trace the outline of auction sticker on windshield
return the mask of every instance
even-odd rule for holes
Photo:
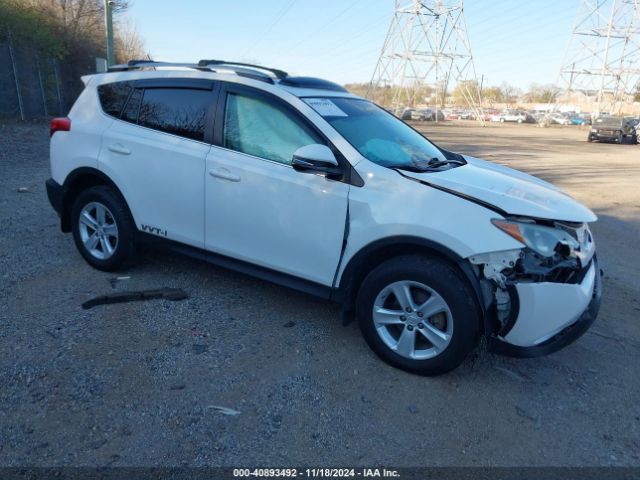
[[[324,117],[347,117],[348,115],[337,106],[330,100],[326,98],[307,98],[302,99],[319,114]]]

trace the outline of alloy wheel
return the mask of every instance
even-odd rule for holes
[[[105,260],[111,257],[115,253],[118,243],[118,229],[113,215],[109,209],[101,203],[97,202],[90,202],[82,208],[79,217],[79,230],[81,241],[88,252],[94,257],[100,260]]]
[[[374,302],[372,316],[377,333],[387,347],[401,356],[414,360],[421,360],[435,357],[444,351],[450,343],[453,332],[453,320],[451,311],[444,298],[431,288],[423,283],[408,280],[394,282],[381,290]]]

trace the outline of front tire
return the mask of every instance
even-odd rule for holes
[[[480,329],[480,316],[474,293],[459,271],[442,260],[419,255],[407,255],[394,258],[383,263],[373,270],[364,280],[359,291],[356,306],[359,325],[366,342],[378,356],[391,365],[410,372],[430,376],[443,374],[457,367],[475,346]]]
[[[124,199],[110,187],[101,185],[88,188],[79,194],[73,204],[71,215],[73,236],[77,248],[85,260],[96,269],[107,271],[113,271],[133,263],[135,256],[135,225]]]

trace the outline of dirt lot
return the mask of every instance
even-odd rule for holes
[[[115,285],[116,290],[169,286],[185,288],[191,298],[182,302],[154,301],[80,309],[82,301],[112,291],[111,275],[89,268],[76,251],[70,236],[62,234],[45,194],[44,182],[49,175],[47,125],[0,124],[0,466],[41,465],[231,466],[300,465],[486,466],[609,465],[640,466],[640,254],[640,146],[586,143],[586,130],[576,127],[544,129],[525,125],[496,125],[483,128],[451,123],[442,126],[420,125],[430,137],[445,147],[516,167],[556,183],[596,211],[600,218],[594,229],[605,278],[601,317],[584,337],[566,349],[543,359],[519,360],[490,355],[480,348],[456,372],[432,380],[404,373],[382,363],[368,350],[355,325],[341,327],[338,306],[169,253],[150,252],[141,264],[122,274],[131,278]],[[223,406],[242,412],[234,416],[222,415],[213,406]]]

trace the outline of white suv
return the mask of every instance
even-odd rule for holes
[[[277,283],[342,303],[346,319],[356,317],[367,343],[382,359],[399,368],[431,376],[457,367],[484,334],[491,350],[514,356],[539,356],[562,348],[585,332],[597,315],[600,301],[600,272],[588,223],[597,220],[592,212],[550,184],[514,170],[440,148],[388,112],[333,83],[315,78],[290,76],[280,70],[205,59],[197,64],[130,62],[107,73],[83,77],[86,87],[66,118],[54,119],[51,126],[51,179],[46,182],[50,201],[60,216],[62,232],[72,232],[77,248],[89,264],[104,271],[123,268],[151,236],[182,252]]]

